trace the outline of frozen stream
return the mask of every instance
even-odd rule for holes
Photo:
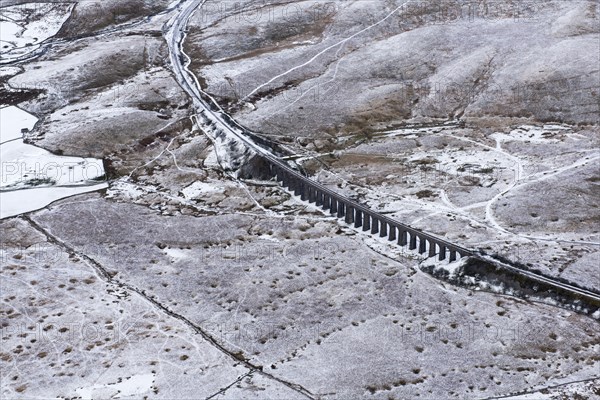
[[[2,170],[0,184],[0,218],[6,218],[42,208],[57,200],[74,195],[106,188],[108,184],[102,181],[105,174],[101,160],[87,158],[58,156],[38,147],[23,142],[23,134],[32,130],[37,121],[36,117],[14,106],[0,108],[0,162]],[[34,3],[21,4],[0,9],[0,64],[7,64],[31,55],[39,49],[42,43],[55,35],[69,16],[74,4]]]
[[[59,199],[108,187],[107,183],[102,181],[105,174],[102,161],[97,159],[87,158],[58,156],[35,146],[24,143],[22,139],[23,131],[32,129],[37,121],[36,117],[14,106],[0,108],[0,157],[2,169],[0,184],[0,218],[4,218],[35,210],[42,208]]]

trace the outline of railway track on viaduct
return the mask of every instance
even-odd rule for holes
[[[205,4],[208,0],[184,0],[177,6],[178,12],[165,26],[163,32],[169,46],[172,69],[179,84],[191,97],[198,117],[200,115],[217,130],[241,143],[266,162],[271,176],[291,192],[307,202],[312,203],[349,224],[366,232],[397,243],[428,258],[436,257],[438,261],[453,262],[465,257],[473,258],[485,263],[492,264],[499,268],[543,286],[557,293],[564,293],[592,304],[600,310],[600,293],[522,268],[495,260],[479,252],[465,248],[392,219],[350,199],[301,174],[266,148],[256,143],[251,134],[233,120],[208,93],[203,92],[197,78],[188,68],[191,61],[182,49],[189,19],[198,8]]]

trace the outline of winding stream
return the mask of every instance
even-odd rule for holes
[[[107,188],[108,184],[103,182],[105,174],[102,160],[92,158],[68,157],[55,155],[43,149],[24,142],[24,136],[33,130],[39,118],[15,106],[0,107],[0,156],[1,164],[0,193],[0,219],[14,216],[40,209],[57,200],[79,194]],[[70,15],[74,5],[56,5],[45,3],[29,3],[25,5],[7,7],[0,9],[1,31],[2,37],[0,55],[0,64],[10,65],[27,56],[36,53],[43,42],[53,37]],[[3,67],[4,71],[12,67]]]

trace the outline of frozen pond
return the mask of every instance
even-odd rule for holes
[[[0,143],[4,144],[7,142],[18,139],[22,139],[21,129],[31,129],[37,121],[36,117],[16,107],[5,107],[0,109]]]
[[[37,121],[36,117],[15,106],[0,108],[0,154],[2,168],[0,184],[0,219],[42,208],[55,201],[67,197],[108,187],[107,183],[103,181],[105,173],[101,159],[58,156],[38,147],[24,143],[22,139],[23,133],[32,130]]]

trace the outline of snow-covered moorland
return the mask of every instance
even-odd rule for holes
[[[61,27],[47,23],[56,40],[30,35],[47,16],[10,13],[25,0],[2,1],[0,13],[16,37],[6,44],[7,65],[0,70],[2,155],[12,153],[3,176],[0,207],[15,212],[0,221],[0,334],[0,391],[5,398],[89,398],[374,399],[595,398],[599,396],[600,330],[598,320],[546,300],[526,299],[486,284],[485,276],[472,276],[473,286],[458,286],[425,273],[423,258],[408,248],[349,226],[263,177],[241,177],[226,167],[228,143],[215,148],[216,124],[198,114],[197,101],[179,85],[166,28],[192,3],[203,3],[191,16],[182,48],[199,85],[239,122],[273,144],[315,180],[378,211],[469,248],[495,254],[529,268],[598,290],[598,78],[599,4],[593,1],[494,2],[250,1],[92,0],[46,4],[49,22],[54,9],[70,14]],[[463,264],[442,262],[433,268],[455,275]],[[13,63],[23,42],[27,51],[23,62]],[[52,180],[35,180],[40,172]],[[91,185],[105,173],[107,181]]]

